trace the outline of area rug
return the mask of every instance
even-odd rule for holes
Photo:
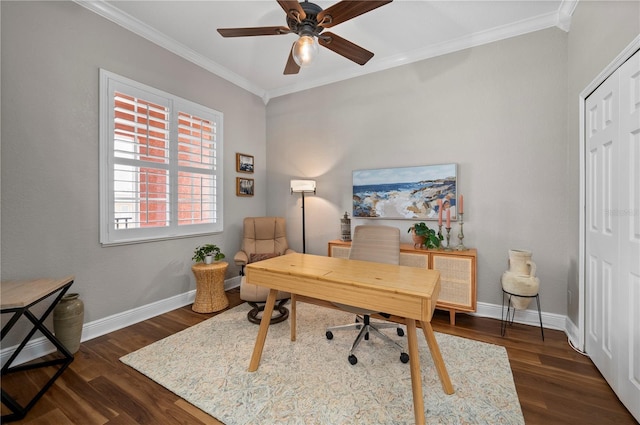
[[[356,335],[353,331],[335,332],[332,341],[325,338],[325,326],[351,323],[354,318],[352,314],[298,302],[297,342],[290,342],[290,321],[270,326],[259,369],[251,374],[247,370],[259,327],[247,321],[248,305],[243,304],[194,326],[125,356],[120,360],[227,425],[252,424],[413,424],[414,418],[409,364],[400,363],[398,350],[375,337],[361,343],[357,350],[358,363],[352,366],[347,359],[350,347]],[[439,333],[436,337],[455,390],[453,395],[444,394],[422,331],[418,330],[426,422],[433,424],[524,424],[523,418],[506,351],[503,347]],[[406,348],[406,339],[389,330],[388,334]]]

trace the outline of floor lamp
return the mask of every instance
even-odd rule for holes
[[[301,193],[302,199],[302,231],[303,249],[303,253],[306,253],[305,226],[305,193],[316,193],[316,180],[291,180],[290,185],[291,190],[291,194],[296,193]]]

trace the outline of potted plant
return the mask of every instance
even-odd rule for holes
[[[213,260],[218,261],[226,257],[225,256],[217,245],[211,244],[204,244],[206,245],[199,246],[194,250],[194,254],[192,258],[195,262],[203,262],[210,265]]]
[[[420,247],[424,245],[426,249],[433,248],[438,248],[440,245],[440,241],[444,238],[440,235],[436,234],[435,230],[428,227],[424,222],[423,222],[413,224],[408,230],[408,233],[412,233],[414,242],[414,248],[416,245]]]

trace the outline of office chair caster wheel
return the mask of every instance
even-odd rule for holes
[[[404,330],[401,328],[396,328],[397,334],[397,335],[401,337],[404,336]]]
[[[333,335],[331,331],[327,331],[325,335],[328,340],[332,340],[333,339]]]
[[[348,359],[350,364],[353,365],[357,364],[357,357],[354,355],[349,355]]]
[[[400,361],[405,364],[408,362],[409,362],[409,356],[408,354],[403,352],[400,356]]]

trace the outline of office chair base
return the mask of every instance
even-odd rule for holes
[[[278,315],[273,315],[270,321],[270,324],[274,324],[282,322],[286,320],[289,316],[289,310],[285,306],[289,299],[284,299],[279,301],[274,307],[274,314],[277,309]],[[248,301],[247,303],[253,308],[247,313],[248,320],[252,323],[260,325],[262,317],[260,313],[264,312],[265,303],[260,304],[253,302]]]
[[[396,331],[399,336],[404,336],[404,330],[393,323],[376,323],[375,326],[371,324],[369,316],[363,316],[365,317],[357,316],[355,323],[327,328],[326,334],[326,338],[330,340],[333,339],[333,331],[335,330],[356,329],[360,331],[350,350],[348,358],[351,365],[357,364],[357,358],[353,353],[360,343],[362,339],[368,340],[370,332],[383,340],[395,346],[401,351],[400,360],[403,364],[409,362],[409,355],[405,352],[402,346],[380,331],[379,329],[390,328],[396,328]]]

